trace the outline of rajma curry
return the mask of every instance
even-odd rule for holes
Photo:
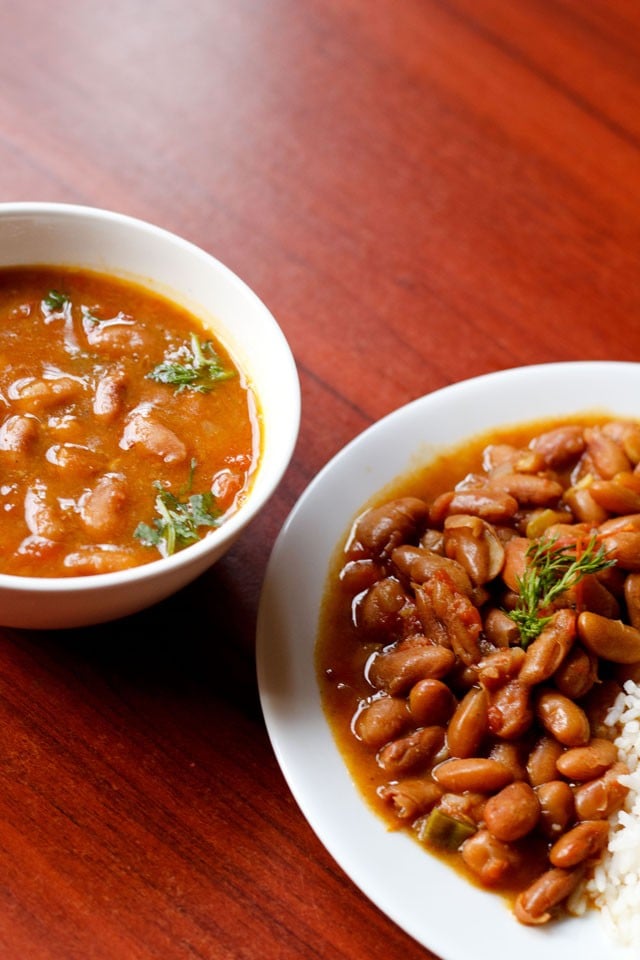
[[[480,438],[442,457],[420,474],[408,478],[358,516],[329,576],[316,649],[318,673],[324,707],[346,761],[367,800],[391,825],[402,828],[473,881],[507,896],[520,922],[539,925],[563,912],[607,844],[609,816],[623,804],[626,791],[617,778],[625,772],[612,741],[615,731],[602,722],[626,679],[640,674],[640,424],[592,418],[588,420],[532,425]]]
[[[260,417],[251,388],[224,348],[195,316],[163,297],[137,284],[87,271],[33,267],[0,270],[0,573],[51,577],[102,573],[146,563],[189,545],[223,522],[244,500],[260,455]]]

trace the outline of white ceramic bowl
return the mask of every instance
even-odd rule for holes
[[[562,960],[574,956],[586,960],[630,960],[631,955],[609,940],[595,911],[587,917],[538,928],[519,925],[500,897],[470,884],[426,852],[404,832],[391,830],[369,807],[355,785],[334,740],[322,708],[314,656],[317,627],[331,560],[356,516],[371,499],[400,476],[424,466],[448,448],[493,428],[576,414],[603,413],[640,419],[640,363],[577,362],[539,365],[497,372],[449,386],[405,405],[363,432],[330,461],[304,492],[279,534],[266,572],[257,625],[257,664],[261,703],[272,745],[291,791],[314,831],[347,875],[382,910],[417,941],[447,960]]]
[[[39,578],[0,574],[0,625],[27,628],[52,628],[73,627],[106,621],[136,612],[176,592],[217,561],[269,500],[288,466],[298,435],[300,416],[300,389],[295,363],[286,339],[271,313],[250,288],[222,263],[193,244],[151,224],[113,212],[81,206],[35,203],[0,203],[0,267],[34,264],[62,265],[92,269],[142,283],[196,313],[228,349],[240,368],[246,373],[258,397],[262,415],[262,458],[245,504],[217,530],[181,552],[132,569],[87,577]]]

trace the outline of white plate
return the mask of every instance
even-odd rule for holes
[[[314,668],[314,649],[318,616],[330,558],[364,502],[399,475],[429,459],[436,451],[491,427],[565,414],[599,410],[640,418],[640,365],[627,363],[581,362],[538,365],[495,373],[450,386],[408,404],[366,430],[333,459],[311,483],[288,518],[274,546],[263,587],[257,624],[257,667],[261,701],[268,732],[281,769],[302,812],[325,847],[360,890],[408,934],[446,960],[566,960],[567,956],[590,960],[623,960],[627,953],[607,939],[599,916],[594,911],[585,917],[536,928],[520,926],[499,896],[475,889],[404,834],[388,830],[382,820],[369,809],[352,782],[323,715]]]

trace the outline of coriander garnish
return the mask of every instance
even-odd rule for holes
[[[216,527],[220,522],[220,512],[216,507],[215,496],[210,492],[189,495],[185,500],[181,500],[163,487],[161,482],[157,481],[153,484],[158,491],[155,501],[155,508],[158,514],[151,525],[140,522],[133,534],[143,545],[156,547],[163,556],[168,556],[199,540],[199,527]]]
[[[228,379],[234,375],[234,371],[225,368],[210,341],[201,342],[197,334],[192,334],[190,340],[190,349],[184,346],[180,352],[180,360],[171,361],[167,360],[158,365],[148,374],[147,378],[175,387],[177,393],[187,389],[203,393],[211,391],[215,382]]]
[[[581,550],[574,544],[559,546],[556,538],[543,539],[530,545],[526,555],[528,564],[522,576],[518,578],[518,601],[515,609],[508,612],[509,617],[519,626],[522,647],[525,647],[539,635],[552,617],[543,614],[559,596],[588,575],[599,573],[614,565],[616,561],[608,557],[595,532]]]
[[[43,298],[42,302],[48,312],[54,312],[62,310],[67,302],[69,302],[69,297],[65,294],[56,290],[50,290],[48,294]]]

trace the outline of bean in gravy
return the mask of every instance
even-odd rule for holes
[[[364,509],[338,551],[327,582],[316,647],[316,662],[324,709],[342,753],[367,802],[390,824],[406,831],[473,882],[506,897],[520,922],[537,926],[567,912],[567,902],[599,858],[608,838],[607,818],[623,804],[626,791],[617,778],[624,772],[603,719],[627,678],[640,676],[640,424],[603,415],[524,425],[475,438],[398,483]]]
[[[119,278],[68,268],[26,267],[0,269],[0,572],[29,576],[64,576],[94,574],[144,564],[200,538],[236,510],[246,496],[260,453],[260,419],[253,391],[225,348],[193,314],[151,290]]]

